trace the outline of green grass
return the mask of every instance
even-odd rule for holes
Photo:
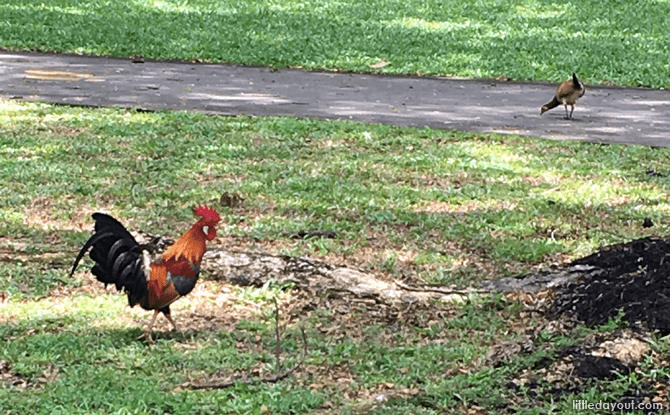
[[[415,129],[352,123],[281,118],[214,117],[191,113],[140,113],[115,109],[94,110],[2,101],[0,115],[0,179],[5,185],[5,195],[0,201],[0,235],[10,251],[24,258],[41,258],[40,263],[16,260],[1,262],[0,289],[16,294],[26,277],[25,268],[41,274],[32,285],[42,292],[62,280],[56,273],[71,259],[62,252],[76,252],[91,224],[90,213],[103,208],[120,218],[129,227],[178,237],[191,220],[190,205],[206,202],[216,205],[223,192],[238,193],[245,199],[240,208],[221,208],[225,221],[220,233],[246,240],[268,241],[278,253],[326,258],[329,254],[350,258],[361,266],[390,275],[416,274],[430,282],[468,286],[482,279],[520,273],[542,262],[571,259],[591,252],[600,246],[625,241],[642,235],[667,233],[670,208],[667,198],[670,179],[646,175],[649,168],[664,172],[670,157],[670,150],[633,146],[605,146],[574,142],[539,141],[527,138]],[[292,240],[286,233],[310,229],[337,231],[337,239]],[[640,225],[647,216],[658,226],[645,231]]]
[[[107,210],[131,228],[178,237],[193,220],[188,207],[205,201],[219,208],[224,219],[219,234],[228,247],[246,249],[255,244],[271,253],[307,256],[332,262],[344,260],[381,277],[398,278],[406,274],[433,283],[472,286],[484,279],[528,271],[539,265],[576,258],[607,244],[668,232],[670,178],[646,175],[647,168],[667,173],[670,149],[604,145],[305,119],[208,116],[194,113],[150,113],[113,109],[92,109],[0,101],[0,179],[4,186],[0,206],[0,291],[11,298],[0,310],[0,360],[10,364],[12,377],[24,381],[26,387],[6,385],[0,378],[0,412],[13,414],[96,413],[246,413],[307,413],[330,408],[336,413],[444,413],[477,406],[489,413],[504,413],[501,400],[520,413],[572,413],[572,399],[617,399],[634,384],[668,375],[658,359],[667,359],[666,342],[655,338],[657,353],[633,375],[612,381],[588,383],[589,388],[553,398],[550,384],[540,383],[540,398],[525,389],[518,393],[508,387],[511,378],[526,370],[539,374],[536,363],[592,332],[582,331],[566,336],[542,333],[537,351],[493,367],[482,367],[490,346],[502,340],[521,340],[514,327],[535,327],[538,321],[523,315],[523,306],[502,296],[473,298],[461,305],[438,304],[403,306],[395,322],[354,304],[346,315],[324,307],[299,308],[300,298],[288,288],[270,284],[260,289],[235,289],[236,300],[225,300],[236,310],[248,310],[250,302],[258,305],[257,313],[241,312],[233,327],[202,328],[179,333],[159,333],[153,348],[136,339],[149,314],[129,307],[122,295],[86,294],[87,280],[67,277],[74,256],[88,236],[91,211]],[[217,373],[234,374],[274,368],[272,298],[279,298],[290,335],[283,344],[285,367],[297,360],[301,347],[297,322],[306,326],[309,345],[305,368],[279,384],[239,385],[220,391],[192,391],[179,386]],[[192,312],[195,294],[174,304],[178,324],[203,318]],[[310,229],[337,231],[336,239],[292,240],[286,233]],[[217,202],[223,192],[240,194],[244,200],[238,208],[220,207]],[[615,322],[592,331],[610,332],[619,328]],[[647,216],[657,225],[647,230],[640,225]],[[198,312],[221,312],[213,302]],[[383,402],[371,401],[382,392],[389,398]]]
[[[123,298],[114,295],[80,296],[49,298],[28,303],[11,302],[6,306],[0,305],[0,317],[10,320],[0,326],[0,359],[11,363],[12,374],[27,381],[27,387],[0,386],[0,410],[8,414],[91,414],[127,413],[140,414],[188,413],[199,414],[286,414],[309,413],[325,406],[343,414],[454,413],[461,408],[480,407],[488,413],[572,414],[572,400],[580,399],[616,401],[624,392],[644,380],[661,379],[670,372],[650,359],[642,363],[639,371],[629,377],[603,382],[588,379],[583,390],[553,398],[550,384],[541,383],[538,397],[528,390],[516,392],[510,388],[510,381],[522,372],[531,370],[541,379],[537,365],[540,359],[555,356],[564,347],[579,343],[590,331],[581,330],[568,337],[545,334],[536,353],[519,355],[497,367],[481,367],[489,345],[496,340],[519,338],[506,332],[507,323],[520,317],[518,304],[495,298],[485,298],[459,306],[436,305],[407,315],[416,317],[412,322],[401,322],[400,330],[381,324],[366,326],[341,328],[342,321],[324,309],[301,321],[308,331],[309,354],[304,368],[291,378],[276,384],[238,385],[225,390],[193,391],[181,386],[186,382],[196,382],[217,372],[230,373],[248,372],[259,366],[271,371],[275,362],[271,353],[274,342],[272,323],[259,316],[239,321],[234,331],[199,331],[159,336],[155,345],[150,347],[138,340],[141,312],[130,312]],[[288,328],[290,338],[283,343],[287,366],[294,362],[301,348],[294,324]],[[450,317],[435,323],[436,311],[450,313]],[[370,401],[383,394],[389,399],[375,404]],[[354,320],[365,321],[369,316],[353,313]],[[134,315],[134,322],[124,321],[128,314]],[[667,357],[666,345],[657,350]],[[430,335],[421,332],[432,324]],[[58,373],[46,381],[47,373]]]
[[[155,0],[57,0],[46,2],[35,0],[9,0],[0,5],[0,45],[14,50],[36,50],[119,56],[141,54],[154,59],[189,59],[282,67],[410,74],[510,78],[524,80],[563,81],[575,70],[587,82],[635,86],[670,87],[670,24],[666,16],[670,15],[670,3],[663,1],[630,2],[611,0],[596,2],[581,0],[566,2],[530,0],[475,1],[344,1],[309,0],[301,2],[286,0],[263,1]],[[382,69],[371,67],[381,61],[388,62]]]
[[[173,348],[173,341],[159,340],[156,346],[150,348],[134,339],[139,335],[139,329],[130,329],[116,323],[119,317],[129,312],[123,300],[117,296],[100,296],[93,298],[84,296],[62,301],[52,300],[34,303],[17,311],[12,309],[10,313],[18,316],[13,324],[0,326],[3,338],[10,338],[1,347],[2,358],[12,362],[12,370],[32,383],[32,387],[21,390],[14,388],[0,388],[0,409],[5,413],[17,414],[30,412],[42,414],[67,413],[124,413],[147,414],[184,413],[204,414],[215,413],[260,413],[261,406],[265,405],[274,413],[292,413],[285,408],[300,408],[311,407],[323,400],[319,393],[312,393],[308,389],[286,385],[241,386],[230,390],[210,393],[172,391],[189,377],[230,368],[246,369],[261,357],[253,353],[244,354],[236,352],[234,336],[243,337],[249,332],[241,328],[234,333],[218,332],[206,339],[198,338],[192,341],[192,349],[186,352]],[[47,367],[59,368],[59,380],[40,385],[38,379]],[[52,330],[50,322],[58,322],[58,328]],[[60,310],[53,311],[55,303]],[[91,329],[92,323],[99,326]]]

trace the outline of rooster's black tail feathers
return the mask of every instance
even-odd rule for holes
[[[141,248],[132,235],[126,230],[124,226],[111,216],[99,212],[92,215],[95,222],[95,232],[82,248],[75,261],[70,275],[72,276],[77,266],[90,247],[90,257],[97,264],[93,267],[92,272],[98,280],[106,284],[114,284],[118,290],[127,292],[129,303],[132,307],[145,296],[147,291],[146,276],[143,267],[143,257]]]

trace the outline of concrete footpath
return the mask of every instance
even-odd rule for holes
[[[577,102],[573,120],[565,120],[563,106],[540,116],[539,108],[553,97],[556,85],[442,78],[346,74],[285,69],[274,71],[264,68],[229,65],[164,62],[135,62],[131,60],[58,54],[0,52],[0,97],[7,99],[34,100],[73,105],[135,107],[147,109],[195,110],[207,113],[234,115],[272,115],[351,120],[374,123],[480,132],[514,133],[524,135],[560,139],[579,139],[597,142],[670,146],[670,91],[588,86],[585,96]]]

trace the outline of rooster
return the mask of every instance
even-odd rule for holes
[[[585,94],[585,86],[573,72],[572,79],[561,83],[558,87],[552,101],[541,107],[541,115],[547,111],[556,107],[562,104],[565,108],[566,115],[565,119],[572,119],[572,115],[574,110],[574,106],[577,100]],[[569,104],[572,108],[569,114],[567,108]]]
[[[164,252],[158,261],[153,262],[123,225],[111,216],[101,213],[94,213],[95,231],[88,241],[84,244],[75,261],[70,276],[73,275],[79,263],[90,247],[90,258],[95,262],[92,272],[101,283],[115,285],[118,291],[126,291],[130,307],[139,304],[143,309],[155,311],[145,331],[147,342],[152,343],[152,329],[158,314],[162,313],[177,331],[177,326],[171,316],[169,306],[176,300],[192,291],[200,274],[200,264],[206,249],[206,241],[210,241],[216,237],[216,226],[221,218],[216,210],[205,205],[192,208],[194,215],[200,218],[182,237]]]

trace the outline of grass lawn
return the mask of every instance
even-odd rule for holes
[[[465,2],[456,0],[356,1],[305,0],[300,2],[288,0],[261,1],[257,0],[117,0],[5,0],[0,5],[0,46],[14,50],[40,50],[116,56],[140,54],[153,59],[189,59],[257,65],[351,71],[555,81],[565,80],[574,70],[589,84],[609,84],[668,88],[670,81],[670,5],[667,1],[624,2],[611,0],[596,2],[584,0],[565,2],[530,0],[510,0]]]
[[[670,178],[646,174],[648,169],[668,174],[670,149],[604,145],[305,119],[208,116],[194,113],[144,113],[115,109],[90,109],[0,101],[0,179],[4,184],[0,207],[0,292],[10,297],[0,310],[0,412],[12,414],[314,413],[435,414],[469,409],[475,413],[573,413],[572,399],[617,399],[636,385],[667,377],[667,346],[657,339],[653,352],[632,375],[590,384],[555,398],[545,383],[535,390],[509,385],[520,373],[541,375],[543,359],[598,332],[609,333],[621,328],[616,321],[602,328],[578,328],[565,335],[546,330],[536,314],[525,312],[521,302],[504,296],[479,296],[461,304],[421,304],[405,309],[392,325],[361,305],[343,313],[325,307],[321,300],[285,287],[242,288],[204,278],[192,294],[174,304],[176,322],[194,327],[182,333],[158,333],[155,347],[136,340],[149,315],[138,309],[128,309],[125,298],[104,289],[83,272],[67,278],[71,263],[90,231],[92,211],[107,210],[131,228],[177,237],[194,221],[188,207],[203,201],[216,205],[223,192],[239,194],[244,200],[237,208],[220,208],[224,220],[216,243],[226,247],[302,256],[362,268],[382,278],[410,277],[432,283],[467,287],[482,280],[529,271],[543,264],[568,261],[604,245],[643,236],[668,234]],[[305,366],[290,378],[277,384],[243,385],[220,391],[191,391],[183,384],[218,374],[269,373],[274,366],[273,299],[278,299],[287,333],[283,346],[285,367],[296,361],[302,348],[297,323],[305,325],[309,346]],[[538,349],[497,365],[485,365],[487,353],[495,343],[520,340],[528,327],[537,330]],[[336,239],[292,240],[286,233],[310,229],[337,231]],[[657,226],[644,230],[642,223],[648,216]]]

